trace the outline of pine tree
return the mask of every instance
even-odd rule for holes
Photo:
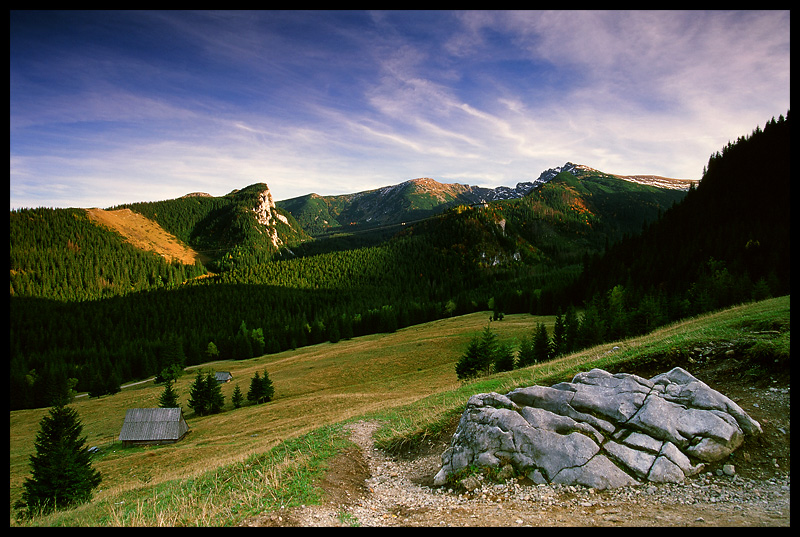
[[[188,407],[192,408],[197,415],[204,415],[208,412],[210,405],[210,400],[204,376],[200,370],[198,370],[195,379],[190,388],[190,398],[188,403]]]
[[[533,350],[533,338],[527,335],[524,335],[520,343],[517,360],[517,368],[527,367],[535,363],[535,358]]]
[[[552,355],[555,357],[565,353],[566,347],[566,326],[560,311],[559,311],[556,317],[552,343]]]
[[[248,401],[258,404],[270,401],[274,394],[274,388],[271,380],[268,375],[266,368],[262,378],[257,371],[251,380],[251,384],[247,396]]]
[[[580,324],[574,306],[569,305],[566,312],[564,320],[564,353],[567,354],[574,352],[578,347],[578,335]]]
[[[512,348],[506,344],[501,344],[498,348],[497,354],[494,360],[494,371],[497,372],[510,371],[514,369],[514,356]]]
[[[214,371],[210,371],[206,376],[205,381],[206,389],[208,394],[209,406],[209,413],[214,414],[219,413],[222,409],[224,405],[224,397],[219,383],[216,379]]]
[[[247,400],[253,403],[258,403],[259,396],[261,391],[261,380],[260,375],[257,371],[252,378],[248,391],[247,396]]]
[[[235,409],[237,409],[241,407],[244,399],[243,395],[238,384],[236,385],[233,392],[231,400]]]
[[[499,345],[497,335],[493,332],[491,330],[488,324],[481,337],[481,365],[486,375],[491,374],[493,365],[496,357],[499,351]]]
[[[477,376],[480,370],[481,354],[481,346],[479,337],[475,337],[470,342],[465,352],[458,361],[455,368],[458,380],[464,380]]]
[[[159,408],[175,408],[179,407],[178,397],[178,393],[174,388],[174,380],[166,380],[165,387],[159,399]]]
[[[549,360],[551,357],[551,346],[549,336],[546,327],[543,323],[538,323],[534,334],[533,343],[533,352],[535,363],[540,363]]]
[[[266,368],[263,373],[262,380],[262,396],[263,402],[267,402],[271,401],[274,395],[274,387],[272,382],[268,375]]]
[[[471,340],[465,353],[459,360],[456,365],[456,370],[457,378],[461,380],[475,377],[481,374],[490,374],[494,365],[499,352],[499,348],[497,337],[491,330],[488,325],[484,330],[481,336],[477,336]]]
[[[52,407],[49,416],[45,416],[40,423],[40,429],[35,442],[36,453],[30,457],[32,475],[23,484],[24,489],[21,500],[14,504],[24,517],[86,502],[91,499],[92,490],[100,484],[102,475],[91,466],[91,455],[85,445],[86,437],[81,437],[83,427],[76,410],[62,405]]]
[[[588,348],[599,344],[603,342],[605,337],[605,325],[600,315],[599,309],[594,299],[592,302],[588,303],[582,316],[578,333],[578,342],[579,348]]]

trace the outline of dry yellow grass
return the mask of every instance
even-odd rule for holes
[[[134,246],[141,249],[155,252],[169,261],[176,260],[184,264],[193,265],[199,260],[204,263],[208,261],[208,257],[198,253],[165,230],[155,222],[129,209],[109,210],[93,208],[86,210],[88,216],[94,221],[115,231],[121,235]]]
[[[235,524],[245,518],[278,509],[282,504],[314,503],[313,473],[343,448],[342,421],[355,417],[377,418],[385,422],[376,439],[379,445],[393,449],[437,433],[445,423],[457,416],[470,394],[491,391],[503,393],[518,386],[569,380],[576,372],[594,367],[617,368],[658,361],[675,349],[689,349],[707,342],[763,338],[788,365],[790,302],[787,296],[681,321],[636,338],[606,344],[530,367],[485,377],[463,385],[455,380],[454,365],[472,337],[479,335],[487,324],[488,313],[480,313],[407,328],[392,334],[370,336],[247,360],[219,362],[205,365],[232,372],[235,380],[222,388],[228,402],[226,413],[200,418],[187,414],[192,433],[179,443],[165,446],[123,449],[115,442],[127,407],[155,406],[162,388],[149,382],[97,400],[77,399],[74,405],[81,417],[90,444],[103,446],[103,452],[94,465],[104,475],[100,490],[91,503],[33,521],[32,525],[168,526],[179,525],[213,526]],[[20,496],[38,424],[46,409],[10,412],[11,505]],[[245,392],[252,375],[266,368],[276,388],[276,399],[268,404],[232,410],[229,401],[237,381]],[[543,320],[551,331],[554,318],[513,315],[491,325],[501,342],[515,343]],[[178,383],[183,408],[195,372],[190,371]],[[760,331],[764,327],[785,326],[779,337]],[[13,508],[10,525],[15,525]]]
[[[176,385],[191,432],[185,439],[173,445],[123,449],[117,439],[127,409],[134,407],[156,407],[163,387],[149,382],[123,389],[120,393],[95,399],[78,396],[73,404],[81,417],[88,445],[102,447],[103,453],[93,464],[104,476],[96,500],[140,487],[202,474],[210,469],[242,461],[253,454],[265,452],[282,441],[334,423],[367,413],[408,404],[426,396],[458,386],[454,366],[471,338],[479,334],[489,322],[489,312],[483,312],[406,328],[391,334],[381,334],[322,344],[241,361],[221,361],[201,366],[232,373],[234,379],[221,387],[226,400],[225,413],[197,418],[187,406],[189,388],[195,377],[195,368],[190,368]],[[23,481],[29,474],[29,457],[34,451],[33,442],[46,408],[10,412],[10,499],[12,505],[21,495]],[[252,375],[266,368],[275,388],[275,398],[271,403],[234,409],[230,401],[236,383],[246,395]],[[553,318],[510,314],[503,321],[490,323],[501,342],[516,342],[542,320],[552,329]]]

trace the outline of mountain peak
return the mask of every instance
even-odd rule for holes
[[[537,181],[540,182],[547,182],[562,172],[568,172],[574,176],[579,177],[584,174],[598,174],[610,176],[618,179],[653,187],[680,190],[687,190],[693,185],[697,185],[699,180],[669,178],[655,175],[622,175],[604,172],[585,165],[568,162],[562,166],[549,169],[543,172]]]

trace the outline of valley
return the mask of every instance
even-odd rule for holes
[[[254,372],[267,368],[276,385],[276,399],[268,404],[233,409],[229,404],[221,414],[197,418],[184,408],[191,431],[188,437],[175,445],[123,448],[116,440],[126,407],[155,403],[162,388],[151,383],[128,388],[113,396],[76,400],[73,404],[82,417],[89,445],[101,448],[93,462],[105,478],[92,503],[41,520],[45,525],[147,525],[291,525],[314,520],[301,518],[302,505],[323,507],[337,497],[332,514],[352,513],[362,525],[430,525],[433,521],[408,498],[397,496],[372,518],[358,508],[367,500],[363,480],[368,478],[347,440],[350,424],[366,420],[379,424],[373,435],[374,447],[396,467],[420,458],[428,470],[408,475],[427,488],[435,472],[436,458],[445,447],[453,425],[470,394],[491,391],[506,392],[518,386],[534,384],[550,385],[593,367],[648,375],[681,364],[733,397],[765,425],[765,436],[737,454],[736,467],[742,477],[755,480],[768,479],[789,472],[789,435],[785,407],[771,406],[752,394],[789,389],[789,298],[785,297],[727,310],[665,327],[649,335],[594,347],[553,361],[465,383],[456,381],[452,365],[471,337],[486,327],[488,312],[432,322],[384,335],[370,336],[241,361],[209,363],[201,366],[233,372],[234,382],[223,387],[228,399],[235,383],[246,383]],[[525,520],[535,526],[540,506],[503,504],[510,518],[491,515],[479,496],[473,501],[431,488],[429,495],[460,502],[443,520],[450,524],[511,525],[528,510]],[[11,502],[17,497],[37,423],[46,409],[11,412]],[[522,314],[490,324],[502,341],[516,341],[542,320],[550,327],[552,319]],[[695,507],[686,512],[702,513],[708,524],[743,523],[788,523],[788,519],[717,519]],[[700,354],[691,349],[708,347],[720,341],[741,343],[737,354]],[[745,341],[768,343],[775,354],[757,361],[747,357]],[[546,511],[563,514],[559,524],[592,524],[588,519],[552,504]],[[189,371],[177,383],[184,402],[193,371]],[[760,333],[761,326],[773,326],[781,336]],[[325,479],[326,471],[345,477],[338,480]],[[698,525],[697,515],[680,523]],[[577,494],[573,492],[560,500],[566,503]],[[538,524],[549,524],[554,520],[539,518]],[[630,514],[628,522],[645,521]],[[666,511],[661,524],[672,521]],[[335,517],[323,525],[339,525]],[[393,477],[379,472],[389,484]],[[490,506],[497,515],[496,498]],[[771,465],[776,456],[781,468]],[[606,492],[595,501],[612,496]]]
[[[672,364],[718,366],[738,381],[762,387],[766,379],[781,379],[788,391],[790,266],[789,114],[712,154],[698,185],[649,176],[619,176],[572,163],[543,172],[539,180],[485,193],[425,179],[343,197],[306,196],[291,203],[274,202],[266,183],[257,183],[218,197],[201,195],[101,209],[19,209],[10,213],[10,379],[12,504],[19,497],[38,422],[55,399],[87,394],[72,401],[83,420],[89,443],[102,449],[95,462],[106,478],[92,502],[31,522],[35,525],[230,525],[281,509],[321,501],[316,483],[333,459],[353,446],[346,425],[354,420],[382,423],[373,436],[375,447],[389,454],[418,450],[428,440],[444,438],[470,394],[566,380],[587,367],[653,374]],[[202,417],[186,411],[192,434],[174,446],[119,448],[115,440],[125,408],[157,406],[163,386],[141,381],[172,371],[194,372],[202,367],[232,372],[235,382],[223,386],[224,410]],[[489,326],[508,347],[511,363],[490,362],[473,378],[461,378],[456,365],[469,344]],[[244,391],[252,375],[267,368],[277,391],[274,402],[231,408],[236,381]],[[517,363],[539,326],[545,328],[543,358],[535,366]],[[779,449],[766,442],[752,446],[760,461]],[[183,374],[176,385],[184,406],[192,374]],[[698,349],[718,348],[722,341],[732,353],[698,355]]]

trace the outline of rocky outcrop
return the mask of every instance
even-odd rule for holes
[[[448,478],[471,466],[500,468],[509,466],[537,483],[578,484],[599,489],[611,488],[645,482],[679,482],[703,469],[705,464],[724,459],[741,445],[746,435],[761,433],[761,427],[734,402],[679,367],[648,380],[633,374],[613,374],[597,369],[577,374],[572,380],[549,387],[533,386],[517,389],[506,394],[486,393],[471,396],[450,445],[442,456],[442,467],[433,481],[438,485],[446,483]]]
[[[276,248],[280,248],[283,244],[275,225],[278,219],[286,224],[289,224],[288,219],[279,213],[273,200],[270,190],[268,188],[259,193],[256,206],[253,209],[258,223],[264,226],[273,244]]]

